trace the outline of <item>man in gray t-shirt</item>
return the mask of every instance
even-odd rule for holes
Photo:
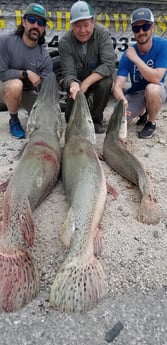
[[[0,36],[0,102],[4,102],[8,109],[10,116],[9,124],[10,132],[16,138],[25,138],[25,133],[20,123],[18,116],[18,110],[22,105],[29,113],[37,97],[38,90],[44,78],[45,78],[52,72],[52,60],[43,44],[45,40],[45,30],[47,18],[47,13],[43,6],[33,3],[26,8],[23,16],[22,23],[15,32],[4,34]]]

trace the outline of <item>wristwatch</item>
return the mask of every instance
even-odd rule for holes
[[[23,70],[22,75],[23,79],[28,79],[28,74],[26,70]]]

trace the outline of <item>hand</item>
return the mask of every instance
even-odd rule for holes
[[[39,75],[34,72],[30,70],[27,70],[28,78],[31,82],[34,87],[36,87],[40,85],[41,83],[41,79]]]
[[[137,57],[138,58],[139,58],[137,54],[135,49],[133,48],[135,47],[129,47],[126,52],[126,55],[128,59],[135,63]]]
[[[78,82],[72,82],[70,86],[70,87],[69,91],[70,95],[69,97],[73,99],[74,100],[75,100],[77,92],[80,90],[80,86]]]
[[[127,119],[127,123],[128,122],[128,118],[131,119],[131,114],[133,114],[129,111],[128,110],[128,102],[126,98],[123,99],[124,102]]]
[[[129,108],[128,107],[128,102],[126,98],[124,100],[125,109]]]

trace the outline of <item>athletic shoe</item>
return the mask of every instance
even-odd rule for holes
[[[152,137],[154,133],[156,128],[156,124],[151,123],[153,122],[148,121],[145,125],[143,129],[139,132],[138,133],[138,137],[141,138],[145,139],[150,138]]]
[[[142,115],[141,115],[136,123],[136,127],[137,126],[145,125],[147,121],[147,113],[148,115],[147,111]]]
[[[14,137],[19,138],[17,139],[21,139],[25,138],[25,132],[21,126],[20,122],[17,118],[17,120],[15,120],[11,118],[9,121],[9,126],[11,135]]]

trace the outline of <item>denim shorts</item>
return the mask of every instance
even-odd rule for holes
[[[137,116],[141,114],[146,110],[145,100],[144,93],[145,95],[145,90],[141,90],[132,94],[127,94],[125,95],[127,100],[128,100],[128,107],[127,112],[128,112],[130,117],[132,118]],[[162,103],[164,103],[166,101],[167,97],[167,90],[165,85],[161,83],[160,85],[162,89]]]

